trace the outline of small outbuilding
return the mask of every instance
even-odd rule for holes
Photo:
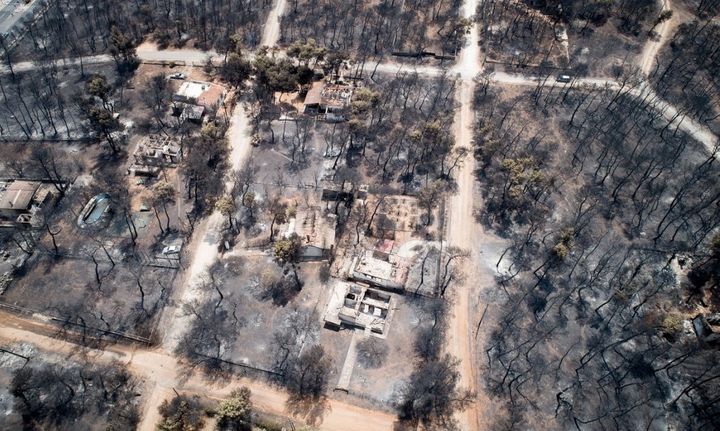
[[[0,215],[6,218],[14,218],[23,213],[27,213],[30,209],[33,198],[40,187],[41,183],[36,181],[15,180],[8,184],[0,196]]]
[[[55,196],[53,192],[54,186],[50,183],[40,181],[18,180],[12,180],[7,182],[0,182],[0,218],[3,226],[11,227],[19,225],[23,225],[32,224],[37,213],[47,206],[54,200]]]
[[[304,113],[308,115],[319,116],[326,121],[333,122],[341,122],[349,119],[350,110],[349,108],[353,92],[352,87],[345,85],[330,85],[323,83],[318,83],[308,91],[304,101]]]

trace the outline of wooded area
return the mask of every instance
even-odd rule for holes
[[[586,20],[597,26],[602,25],[612,19],[618,19],[620,23],[619,28],[628,32],[639,32],[642,21],[647,20],[647,14],[656,8],[656,2],[652,0],[624,0],[609,2],[602,0],[521,0],[526,4],[539,9],[544,13],[567,22],[575,20]]]
[[[271,0],[216,0],[197,2],[189,0],[140,0],[128,2],[118,2],[110,0],[54,0],[46,2],[45,11],[38,19],[28,19],[23,25],[27,32],[11,55],[15,58],[43,60],[62,57],[104,54],[121,55],[125,47],[136,46],[148,35],[161,46],[183,46],[191,40],[198,49],[215,49],[224,54],[234,46],[233,36],[241,34],[240,42],[246,47],[256,47],[260,42],[263,23],[272,4]]]
[[[126,430],[135,429],[139,420],[139,411],[137,403],[137,392],[141,389],[139,381],[120,365],[103,365],[75,364],[61,365],[34,361],[15,371],[12,380],[10,390],[16,401],[16,405],[22,418],[23,429],[52,430],[77,429],[98,430]]]
[[[642,50],[642,44],[650,38],[651,32],[659,23],[660,8],[654,0],[609,2],[603,1],[575,1],[492,0],[483,2],[479,7],[477,19],[482,31],[481,41],[489,62],[518,67],[549,68],[563,69],[579,75],[612,75],[615,69],[631,69],[632,56]]]
[[[533,91],[510,93],[482,86],[475,100],[480,114],[476,129],[478,174],[485,196],[485,208],[479,214],[479,220],[513,242],[497,261],[501,290],[493,296],[499,305],[491,338],[479,356],[488,392],[504,403],[504,415],[496,421],[495,429],[513,429],[531,424],[535,428],[601,427],[623,429],[685,428],[704,429],[718,413],[716,380],[720,377],[716,340],[688,328],[688,321],[711,304],[718,280],[714,278],[715,244],[714,230],[720,221],[717,146],[712,152],[658,117],[658,112],[647,105],[654,102],[628,97],[626,83],[616,91],[558,88],[540,83]],[[705,278],[692,277],[699,268],[705,268]]]
[[[325,0],[290,0],[281,24],[283,30],[281,43],[288,44],[294,41],[304,42],[313,39],[322,46],[362,57],[388,56],[396,52],[411,54],[417,54],[424,51],[442,55],[454,56],[462,45],[465,30],[467,23],[458,16],[460,0],[383,0],[376,2],[340,2]]]
[[[660,57],[651,77],[651,81],[661,96],[681,106],[683,112],[706,123],[716,132],[720,130],[720,24],[709,20],[681,24]]]

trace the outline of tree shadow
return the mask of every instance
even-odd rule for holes
[[[327,397],[323,396],[317,398],[313,397],[303,397],[299,395],[291,395],[286,402],[286,410],[294,417],[300,418],[305,421],[308,425],[315,426],[321,424],[325,415],[331,411],[331,407]]]
[[[394,421],[392,431],[416,431],[418,428],[418,424],[414,422],[400,419]]]

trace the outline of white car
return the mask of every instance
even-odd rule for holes
[[[172,79],[184,80],[186,77],[186,75],[182,73],[178,72],[176,73],[174,73],[169,76]]]
[[[164,255],[178,254],[180,251],[181,247],[177,245],[173,245],[171,246],[167,246],[163,248],[162,253]]]

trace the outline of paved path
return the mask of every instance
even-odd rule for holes
[[[358,341],[366,337],[363,330],[357,328],[353,333],[340,374],[336,388],[337,390],[349,391],[350,382],[357,359],[357,351],[356,347]]]

